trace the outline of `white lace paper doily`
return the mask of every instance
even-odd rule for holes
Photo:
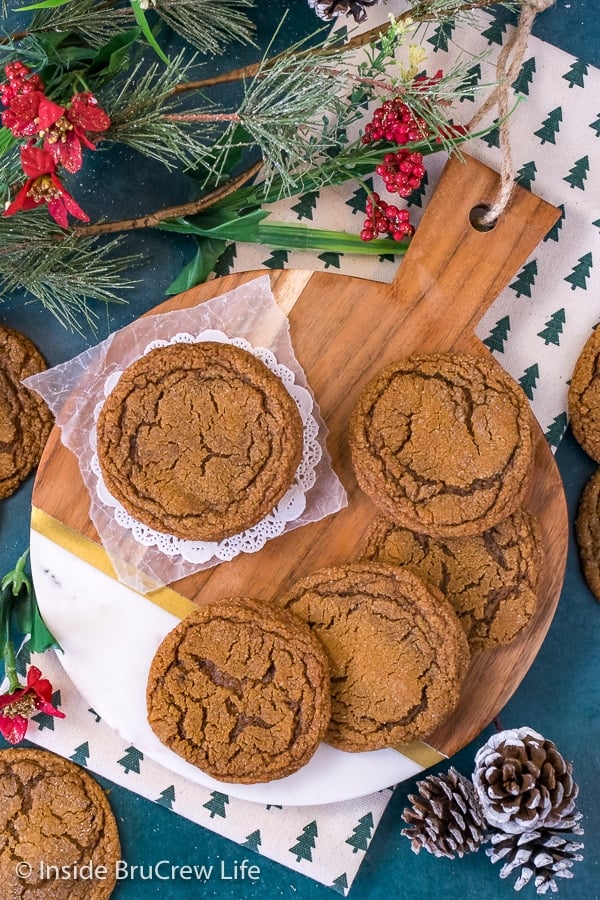
[[[205,542],[184,540],[155,530],[133,518],[110,493],[103,480],[96,450],[97,446],[96,423],[104,401],[97,404],[94,411],[94,426],[90,433],[90,443],[92,451],[91,467],[96,479],[96,492],[102,505],[113,509],[113,520],[122,528],[129,532],[135,541],[144,547],[155,547],[168,557],[180,556],[190,563],[206,563],[213,559],[227,562],[241,553],[253,553],[262,549],[267,541],[282,534],[288,522],[292,521],[302,514],[306,506],[306,494],[314,485],[316,478],[315,470],[323,453],[318,440],[318,425],[313,415],[313,398],[306,389],[295,383],[295,374],[286,366],[279,363],[272,351],[263,347],[254,347],[243,338],[230,338],[222,331],[208,329],[195,336],[186,332],[179,333],[169,340],[154,340],[146,346],[142,356],[157,348],[179,343],[198,343],[207,341],[230,344],[247,351],[264,363],[282,382],[297,405],[303,424],[303,456],[295,475],[294,482],[273,510],[255,525],[240,533],[217,542]],[[114,389],[124,370],[117,370],[104,383],[104,399]]]

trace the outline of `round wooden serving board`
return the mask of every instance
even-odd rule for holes
[[[488,355],[488,351],[473,334],[475,324],[558,218],[558,210],[517,186],[507,212],[490,232],[477,231],[469,221],[470,210],[493,199],[499,182],[497,174],[469,157],[449,161],[393,284],[387,285],[339,275],[295,270],[271,272],[272,293],[289,318],[292,343],[329,429],[328,447],[334,467],[348,493],[349,505],[336,515],[288,533],[268,543],[260,553],[245,555],[173,583],[172,588],[194,602],[241,594],[269,600],[297,578],[324,566],[339,564],[355,559],[376,509],[357,487],[350,461],[346,432],[350,412],[361,390],[382,366],[413,351],[454,351]],[[540,648],[554,614],[562,586],[568,539],[567,515],[561,479],[548,446],[536,422],[535,466],[524,503],[540,521],[545,556],[536,615],[526,630],[508,646],[475,655],[465,682],[461,702],[452,717],[427,739],[430,745],[449,756],[464,746],[489,723],[517,688]],[[33,495],[34,505],[92,540],[100,542],[88,517],[89,497],[80,477],[77,459],[62,445],[59,430],[54,428],[39,467]],[[209,282],[167,301],[151,312],[159,313],[192,306],[255,278],[258,273],[243,273]]]

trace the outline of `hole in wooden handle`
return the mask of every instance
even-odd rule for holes
[[[475,230],[479,232],[490,232],[495,226],[497,220],[486,222],[486,216],[489,212],[491,208],[489,205],[483,204],[479,204],[472,208],[469,214],[469,219],[470,223]]]

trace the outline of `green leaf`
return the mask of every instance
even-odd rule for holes
[[[49,8],[53,8],[65,5],[72,0],[44,0],[42,2],[14,9],[15,12]]]
[[[40,653],[50,649],[62,649],[57,641],[47,627],[42,618],[36,601],[34,601],[33,617],[31,625],[29,647],[33,652]]]
[[[45,624],[41,616],[34,591],[30,590],[17,599],[14,609],[16,626],[23,635],[30,635],[29,647],[32,651],[40,653],[52,648],[60,649],[60,646]]]
[[[18,143],[17,139],[13,135],[11,131],[7,128],[0,128],[0,156],[2,156],[15,147]]]
[[[103,80],[118,73],[124,68],[129,56],[130,47],[140,38],[142,28],[136,27],[115,36],[99,49],[86,71],[86,77],[94,77],[98,80]]]
[[[167,294],[177,294],[205,282],[208,276],[212,272],[217,261],[228,243],[224,240],[196,237],[197,247],[196,255],[184,268],[178,276],[167,288]]]
[[[255,242],[258,224],[269,214],[261,209],[257,209],[243,215],[233,215],[229,212],[224,216],[198,215],[192,218],[179,218],[161,223],[158,227],[163,230],[179,233],[250,242]]]
[[[353,253],[363,255],[375,255],[388,254],[401,255],[405,253],[409,242],[389,239],[381,239],[365,242],[357,234],[315,228],[299,224],[271,222],[263,223],[268,214],[259,208],[247,214],[212,225],[210,215],[194,217],[194,221],[182,218],[162,223],[158,227],[164,230],[180,233],[193,234],[251,243],[263,244],[273,248],[305,250],[320,250],[332,253]]]
[[[321,250],[331,253],[351,253],[363,255],[379,255],[387,253],[401,256],[406,252],[409,242],[383,238],[365,242],[357,234],[315,228],[298,224],[269,222],[257,228],[257,239],[260,243],[276,248],[306,250]]]
[[[44,52],[46,60],[42,68],[38,72],[42,80],[46,85],[47,91],[51,96],[53,88],[62,87],[65,72],[83,69],[94,57],[96,51],[91,47],[82,45],[80,40],[70,32],[43,33],[36,37],[36,42],[40,50]]]
[[[23,588],[30,593],[32,589],[31,582],[28,576],[25,572],[25,565],[27,561],[29,551],[27,549],[19,558],[16,563],[14,569],[7,573],[1,580],[0,586],[3,592],[8,588],[10,588],[14,597],[18,596]]]
[[[155,38],[144,11],[140,4],[140,0],[130,0],[131,6],[136,20],[149,44],[155,51],[161,60],[168,65],[170,61],[161,48]]]
[[[59,648],[58,644],[46,626],[41,617],[31,579],[25,572],[25,566],[29,552],[27,549],[16,563],[15,568],[4,576],[1,583],[2,595],[0,599],[0,610],[4,609],[3,621],[10,623],[10,607],[8,599],[10,593],[13,598],[12,606],[17,627],[22,633],[31,635],[30,642],[30,648],[35,652],[43,652],[52,647]]]

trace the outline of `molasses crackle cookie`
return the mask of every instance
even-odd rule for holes
[[[329,664],[323,648],[307,626],[288,612],[256,599],[230,598],[203,606],[187,617],[164,638],[153,659],[147,686],[148,723],[163,744],[216,779],[228,782],[255,783],[271,781],[293,773],[309,761],[324,735],[330,719]]]
[[[291,485],[303,453],[303,423],[295,402],[279,378],[251,353],[230,344],[205,342],[167,345],[150,351],[127,368],[105,402],[98,419],[98,458],[106,487],[132,517],[150,527],[186,540],[217,541],[250,528],[270,513]]]
[[[22,380],[46,369],[46,362],[32,342],[25,335],[0,324],[0,499],[10,496],[38,463],[52,426],[53,417],[46,403],[34,392],[30,391],[21,384]]]
[[[320,570],[297,581],[277,602],[307,624],[326,650],[331,671],[331,721],[325,737],[326,742],[340,749],[353,752],[381,749],[426,738],[455,708],[470,658],[466,636],[450,604],[437,589],[428,585],[407,569],[373,562],[357,562]]]
[[[387,366],[369,383],[356,404],[350,420],[349,439],[353,466],[359,486],[394,522],[434,536],[449,537],[472,535],[488,530],[512,513],[520,504],[533,461],[531,414],[524,392],[491,358],[457,354],[416,354]]]
[[[575,364],[568,391],[568,414],[574,437],[591,458],[600,463],[600,328],[596,328],[588,338]]]
[[[440,589],[453,606],[466,633],[472,653],[511,642],[531,620],[537,605],[537,591],[543,558],[540,529],[535,517],[525,509],[519,509],[490,529],[477,535],[453,538],[438,538],[397,525],[382,513],[376,517],[365,539],[362,555],[365,559],[407,567],[426,581]]]
[[[47,751],[23,748],[0,750],[0,895],[8,900],[108,900],[116,884],[117,863],[122,856],[115,818],[102,788],[87,772],[72,762]]]
[[[595,472],[587,482],[579,502],[576,520],[576,536],[579,556],[585,580],[596,599],[600,601],[600,467]]]
[[[600,462],[600,328],[596,328],[588,338],[576,362],[569,386],[568,401],[568,414],[574,437],[587,454],[596,462]],[[576,521],[576,534],[579,556],[586,583],[596,598],[600,601],[600,532],[599,521],[600,499],[600,469],[597,469],[587,482],[579,502]]]

